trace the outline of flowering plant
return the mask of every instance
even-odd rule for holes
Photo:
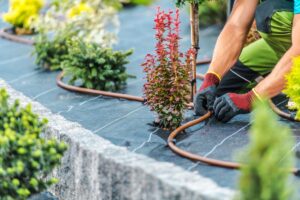
[[[147,81],[144,86],[144,94],[151,109],[157,113],[160,127],[168,129],[174,129],[179,126],[183,118],[183,114],[186,107],[190,100],[191,87],[190,87],[192,60],[195,53],[193,49],[188,50],[185,54],[179,51],[179,27],[180,23],[179,18],[179,10],[177,9],[175,13],[175,17],[173,17],[173,12],[171,11],[167,13],[158,9],[155,21],[156,38],[157,42],[155,51],[156,55],[147,54],[145,61],[142,65],[144,67],[144,71],[147,73],[146,78]]]
[[[116,34],[118,30],[119,22],[117,14],[118,10],[121,6],[120,0],[74,0],[54,0],[51,4],[45,15],[41,18],[37,24],[37,29],[46,32],[60,30],[62,33],[64,29],[65,30],[72,33],[73,36],[84,38],[85,42],[91,42],[100,44],[104,47],[111,47],[116,41]]]
[[[10,0],[10,4],[9,11],[3,15],[3,20],[13,25],[13,27],[16,32],[19,30],[23,29],[22,33],[26,32],[31,33],[32,26],[34,22],[38,19],[40,10],[41,10],[44,5],[44,0]]]
[[[75,5],[71,8],[69,10],[67,14],[67,17],[70,18],[74,18],[79,16],[83,14],[84,13],[90,13],[94,10],[86,3],[80,2],[79,4]]]
[[[286,88],[284,91],[291,99],[293,102],[293,109],[298,110],[298,112],[296,118],[299,119],[300,119],[300,57],[296,57],[298,58],[294,58],[294,62],[292,70],[287,76],[287,81]]]

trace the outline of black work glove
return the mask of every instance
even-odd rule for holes
[[[250,112],[251,110],[251,106],[255,96],[255,94],[251,91],[245,94],[241,94],[229,93],[222,96],[216,99],[214,103],[213,108],[214,114],[217,119],[225,123],[229,121],[234,117],[239,114],[245,114]]]
[[[200,89],[196,95],[194,99],[194,108],[195,114],[200,116],[205,114],[213,109],[213,105],[216,97],[217,84],[218,85],[220,80],[219,79],[215,74],[211,73],[207,73],[205,76],[204,80]]]

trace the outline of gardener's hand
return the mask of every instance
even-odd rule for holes
[[[213,106],[214,114],[216,118],[220,121],[224,122],[224,123],[229,121],[230,120],[235,116],[239,114],[243,114],[248,113],[251,111],[252,102],[253,102],[255,98],[255,94],[251,89],[251,91],[245,94],[241,94],[229,93],[222,96],[216,99]]]
[[[194,106],[195,114],[198,115],[203,115],[207,113],[207,111],[211,110],[213,109],[213,105],[216,97],[216,90],[218,85],[220,81],[220,79],[217,74],[209,72],[205,75],[205,77],[201,87],[196,95],[194,99]]]

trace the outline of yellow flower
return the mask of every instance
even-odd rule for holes
[[[82,14],[83,13],[89,13],[93,11],[93,10],[90,6],[85,3],[82,2],[78,4],[71,8],[70,9],[67,14],[67,17],[71,19],[72,18],[76,17]]]
[[[9,12],[5,13],[3,16],[3,20],[11,24],[15,27],[29,29],[31,28],[32,24],[38,17],[40,11],[44,5],[45,4],[44,0],[10,0],[10,5]]]

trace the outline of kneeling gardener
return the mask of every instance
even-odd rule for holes
[[[202,115],[212,109],[217,119],[224,122],[228,121],[238,114],[247,113],[251,111],[251,105],[254,100],[263,97],[271,98],[279,94],[285,88],[285,76],[291,70],[293,58],[300,55],[300,0],[236,0],[232,13],[228,20],[217,41],[212,61],[201,87],[194,100],[195,109],[196,115]],[[243,48],[248,32],[255,18],[257,27],[262,38]],[[253,88],[253,84],[257,78],[262,76],[266,78]]]

